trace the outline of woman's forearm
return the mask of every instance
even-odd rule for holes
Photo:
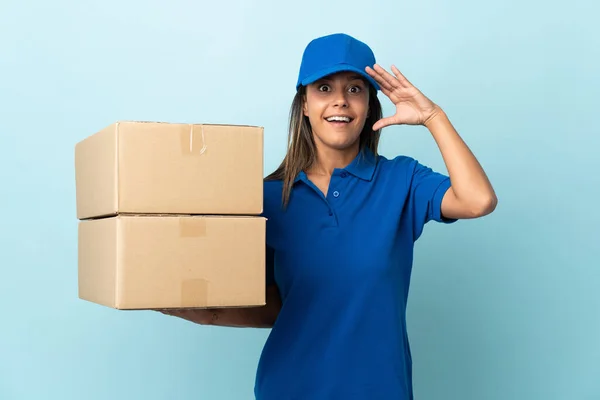
[[[232,327],[241,327],[268,328],[272,327],[278,315],[281,306],[281,302],[278,291],[276,286],[269,286],[267,289],[265,306],[256,307],[223,308],[201,309],[181,309],[159,310],[162,314],[178,317],[200,325],[208,325]]]
[[[437,115],[425,124],[430,131],[439,148],[449,173],[451,183],[451,187],[442,203],[442,212],[446,217],[455,218],[475,218],[489,214],[495,209],[497,202],[496,194],[485,172],[476,158],[454,128],[444,112],[440,111]]]

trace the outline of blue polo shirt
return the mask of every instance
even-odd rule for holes
[[[449,178],[403,155],[389,160],[366,150],[345,168],[334,170],[326,197],[302,172],[296,179],[287,209],[282,208],[282,181],[266,181],[264,185],[264,215],[267,219],[267,284],[278,284],[282,300],[282,308],[267,340],[259,361],[255,385],[255,395],[257,400],[345,400],[412,399],[412,361],[406,326],[406,310],[413,256],[413,245],[428,221],[454,222],[441,216],[441,201],[450,184]]]

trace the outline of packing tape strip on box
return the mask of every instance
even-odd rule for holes
[[[179,220],[179,233],[180,237],[201,237],[206,236],[206,219],[203,217],[181,217]]]
[[[180,137],[181,146],[181,150],[182,154],[187,155],[193,155],[197,152],[197,155],[201,155],[205,152],[207,147],[206,145],[204,132],[203,125],[200,125],[202,143],[202,147],[194,149],[194,124],[190,124],[190,129],[189,133],[185,132],[181,132]],[[117,138],[119,135],[119,121],[115,125],[115,132]]]
[[[196,279],[189,279],[182,282],[181,291],[181,301],[183,305],[196,305],[200,304],[203,306],[208,306],[208,289],[209,283],[206,279],[198,278]]]
[[[201,278],[197,278],[193,279],[189,279],[182,282],[181,293],[181,302],[185,305],[200,304],[205,306],[208,305],[208,291],[209,281]],[[206,236],[206,219],[202,217],[183,217],[179,219],[179,235],[184,238],[201,237]]]
[[[194,150],[194,125],[191,123],[189,135],[187,132],[181,132],[180,138],[181,144],[182,154],[187,155],[201,155],[205,152],[207,147],[206,145],[204,133],[203,125],[200,125],[202,143],[202,147],[197,146]]]

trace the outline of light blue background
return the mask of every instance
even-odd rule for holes
[[[599,112],[600,29],[595,26],[600,7],[590,1],[549,2],[535,1],[375,1],[369,5],[363,1],[227,1],[1,1],[0,5],[0,98],[1,264],[0,399],[216,399],[251,399],[256,363],[268,331],[202,327],[153,312],[120,312],[78,300],[73,147],[78,140],[119,119],[254,124],[265,126],[265,174],[275,168],[285,153],[287,118],[301,54],[310,38],[342,30],[370,43],[384,67],[395,63],[416,86],[441,105],[484,166],[501,200],[495,214],[481,220],[461,222],[451,226],[429,225],[418,244],[408,313],[417,400],[600,400],[600,216]],[[437,147],[424,128],[386,128],[381,148],[383,155],[407,154],[445,172]],[[386,116],[394,110],[384,98]]]

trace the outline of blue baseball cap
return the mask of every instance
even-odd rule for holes
[[[301,86],[305,86],[331,74],[344,71],[352,71],[364,77],[374,86],[376,90],[380,89],[376,81],[366,73],[365,68],[368,66],[373,67],[376,61],[373,51],[364,43],[347,34],[337,33],[314,39],[308,44],[303,54],[296,89]]]

